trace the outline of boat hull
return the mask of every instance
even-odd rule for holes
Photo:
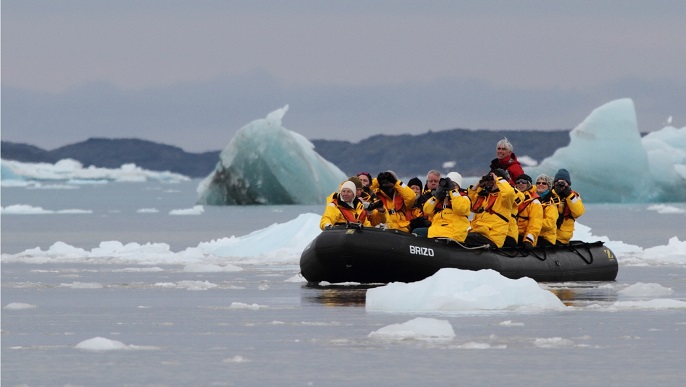
[[[583,281],[614,281],[617,275],[618,264],[614,253],[601,242],[591,243],[573,242],[568,246],[536,248],[530,253],[520,249],[467,248],[448,239],[429,239],[393,230],[385,230],[374,228],[355,228],[337,227],[325,230],[303,250],[300,262],[301,273],[310,284],[325,281],[332,283],[348,282],[369,283],[414,282],[429,277],[442,268],[454,268],[470,270],[492,269],[509,278],[529,277],[540,282]]]

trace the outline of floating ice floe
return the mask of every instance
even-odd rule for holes
[[[451,324],[447,320],[419,317],[400,324],[392,324],[370,333],[367,337],[391,340],[405,340],[409,339],[424,340],[449,340],[455,337],[455,333]]]

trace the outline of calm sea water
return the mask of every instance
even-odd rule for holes
[[[2,385],[130,385],[134,386],[241,385],[680,385],[685,379],[686,313],[682,310],[612,309],[619,288],[639,282],[660,284],[676,291],[668,298],[686,300],[686,268],[665,266],[625,267],[621,265],[616,283],[550,284],[550,289],[574,309],[567,311],[530,314],[509,312],[424,316],[448,320],[458,336],[446,343],[416,340],[388,341],[369,338],[368,334],[390,324],[405,322],[419,316],[365,312],[363,287],[314,287],[286,281],[298,272],[297,265],[243,266],[245,271],[229,273],[190,273],[177,266],[162,266],[163,272],[130,271],[132,265],[62,264],[2,264],[2,306],[20,302],[37,306],[31,309],[2,309]],[[166,242],[175,252],[213,239],[242,234],[293,219],[303,212],[321,212],[321,206],[208,207],[202,216],[169,216],[169,210],[193,207],[197,181],[182,184],[112,184],[84,186],[77,190],[2,188],[2,206],[25,204],[50,210],[77,209],[92,210],[93,214],[2,215],[2,253],[14,254],[35,246],[45,249],[58,240],[89,250],[103,241]],[[649,212],[646,205],[597,205],[589,205],[581,221],[597,234],[644,247],[665,245],[672,235],[686,240],[686,216]],[[95,352],[74,349],[76,343],[96,337],[118,340],[137,349]],[[187,281],[209,281],[218,287],[199,291],[157,285]],[[103,284],[102,288],[91,289],[62,286],[76,282]],[[259,308],[231,308],[233,302],[263,306]],[[155,207],[159,213],[139,214],[136,210]]]

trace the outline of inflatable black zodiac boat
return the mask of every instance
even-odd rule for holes
[[[529,252],[514,248],[493,249],[486,247],[467,247],[448,239],[431,239],[393,230],[385,230],[377,228],[365,228],[355,225],[338,226],[325,230],[306,247],[301,256],[300,265],[302,275],[310,284],[325,281],[332,283],[349,282],[369,283],[414,282],[429,277],[442,268],[456,268],[469,270],[492,269],[509,278],[529,277],[539,282],[570,281],[614,281],[617,275],[618,263],[614,253],[601,242],[589,243],[573,241],[567,246],[536,248]]]

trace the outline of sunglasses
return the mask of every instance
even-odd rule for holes
[[[545,186],[549,185],[545,182],[536,182],[536,185],[547,185]]]
[[[518,180],[517,179],[516,184],[525,184],[530,183],[526,180]]]

